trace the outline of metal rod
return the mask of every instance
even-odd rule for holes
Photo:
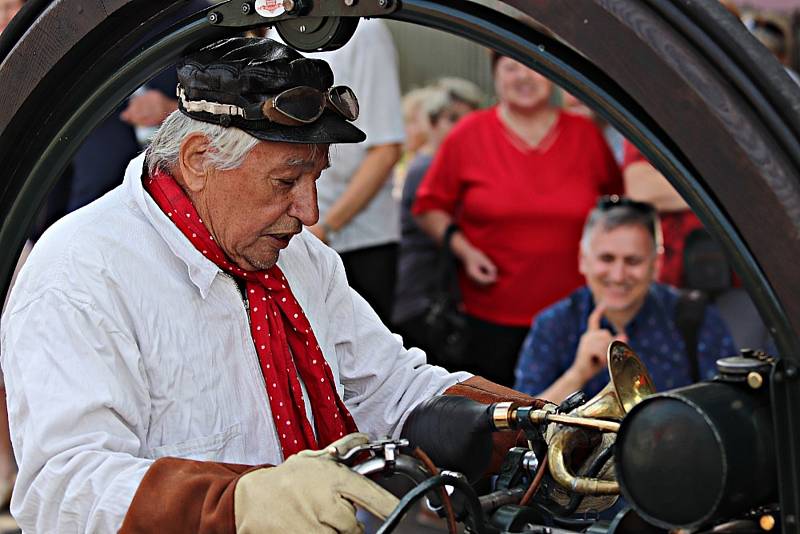
[[[553,413],[545,410],[536,410],[529,413],[529,417],[531,422],[535,424],[554,422],[567,425],[593,429],[603,432],[617,432],[620,426],[618,422],[589,418],[579,417]]]

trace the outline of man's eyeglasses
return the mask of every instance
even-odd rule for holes
[[[655,214],[655,209],[653,205],[649,203],[637,201],[626,197],[622,197],[618,195],[607,195],[598,199],[597,206],[601,211],[608,211],[617,207],[627,207],[635,210],[643,214],[650,215]]]
[[[356,96],[350,88],[345,86],[335,86],[324,92],[310,86],[300,86],[288,89],[266,100],[262,104],[243,108],[234,105],[211,102],[205,100],[191,101],[186,99],[183,88],[179,85],[177,91],[177,95],[184,109],[190,112],[204,112],[216,115],[240,116],[248,120],[260,120],[267,119],[278,124],[289,126],[299,126],[312,123],[321,117],[326,109],[330,109],[349,121],[355,121],[359,115],[359,106]]]

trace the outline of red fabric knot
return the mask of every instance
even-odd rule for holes
[[[145,187],[156,203],[194,246],[221,269],[246,282],[246,291],[250,301],[261,301],[268,313],[256,313],[260,307],[253,307],[250,311],[251,334],[266,384],[271,385],[270,406],[276,420],[285,421],[285,426],[300,428],[299,436],[293,437],[279,434],[284,458],[302,450],[323,448],[346,433],[357,432],[357,427],[336,390],[330,366],[316,366],[309,346],[318,346],[315,336],[291,291],[288,283],[277,264],[266,271],[250,272],[244,271],[230,261],[203,224],[190,200],[171,175],[160,171],[144,182]],[[316,428],[316,438],[307,418],[299,379],[305,384]],[[281,298],[267,299],[267,290]],[[185,213],[187,217],[171,217],[171,213]],[[279,375],[277,369],[288,369],[285,375]]]

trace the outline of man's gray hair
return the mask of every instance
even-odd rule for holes
[[[196,132],[205,136],[209,141],[210,149],[207,156],[211,165],[220,170],[231,170],[239,167],[250,152],[260,141],[256,138],[237,128],[232,127],[226,128],[218,125],[192,119],[179,111],[174,111],[164,122],[154,136],[147,151],[146,163],[148,171],[151,175],[159,169],[168,173],[177,165],[181,143],[186,136]]]
[[[594,230],[599,226],[603,231],[608,232],[623,226],[640,226],[646,229],[651,237],[655,254],[661,250],[662,238],[660,224],[655,210],[649,213],[625,204],[619,204],[606,208],[597,206],[589,213],[584,226],[580,243],[582,253],[588,253],[590,241]]]

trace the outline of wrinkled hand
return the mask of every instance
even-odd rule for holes
[[[616,339],[627,343],[627,337],[624,331],[615,337],[608,329],[603,329],[600,325],[606,307],[602,302],[597,305],[588,318],[586,332],[581,336],[576,354],[571,370],[580,380],[584,384],[590,380],[599,372],[607,367],[607,356],[608,346]]]
[[[131,125],[140,127],[159,126],[169,114],[177,109],[177,101],[168,97],[158,90],[151,90],[144,91],[144,93],[132,96],[129,100],[126,109],[120,114],[120,118]]]
[[[356,519],[355,503],[384,520],[398,504],[398,499],[370,480],[353,472],[346,466],[335,461],[336,452],[343,453],[355,446],[369,442],[369,438],[364,434],[357,433],[346,436],[320,451],[303,451],[290,457],[282,464],[276,467],[259,469],[243,475],[236,484],[234,499],[236,534],[253,534],[295,532],[325,532],[349,534],[362,534],[365,528]]]

